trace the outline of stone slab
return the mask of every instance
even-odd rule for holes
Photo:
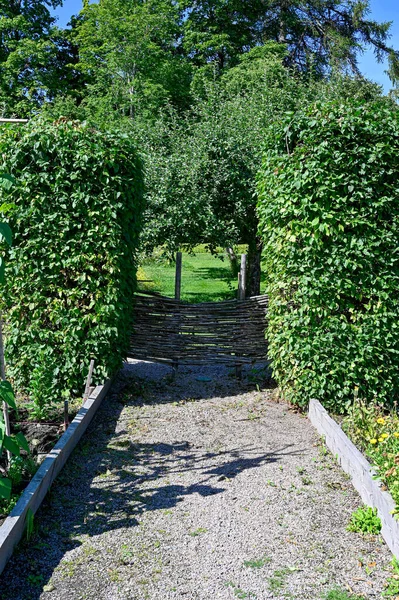
[[[65,464],[70,455],[83,435],[112,384],[110,379],[104,385],[96,387],[79,411],[65,433],[61,437],[42,463],[38,470],[22,494],[15,507],[0,528],[0,573],[2,572],[14,549],[21,539],[26,528],[28,511],[35,514],[54,480]]]
[[[308,415],[309,419],[318,432],[325,440],[326,445],[337,459],[343,470],[351,477],[352,483],[366,505],[377,508],[382,524],[381,534],[395,557],[399,559],[399,521],[395,519],[391,512],[397,507],[392,497],[388,492],[381,489],[381,482],[376,478],[376,474],[371,465],[346,435],[339,425],[331,418],[318,400],[311,400]]]

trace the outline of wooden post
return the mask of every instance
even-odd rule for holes
[[[175,285],[175,299],[180,301],[181,297],[181,288],[182,266],[182,252],[177,252],[176,257]],[[178,368],[178,360],[172,361],[173,375],[177,374],[176,373]],[[180,320],[177,314],[177,330],[179,330],[179,324]]]
[[[247,259],[247,255],[242,253],[241,258],[241,263],[239,277],[239,282],[238,299],[241,301],[245,300],[246,294],[246,283]]]
[[[176,300],[180,300],[181,296],[181,286],[182,264],[182,252],[177,252],[176,257],[176,262],[175,283],[175,298]]]
[[[6,380],[5,365],[4,346],[3,335],[3,322],[1,312],[0,314],[0,375],[2,380],[4,381]],[[3,400],[3,412],[5,427],[5,432],[7,436],[11,435],[11,431],[9,413],[9,408],[7,404]],[[11,457],[11,453],[7,449],[8,466],[10,463]]]
[[[64,401],[64,431],[66,431],[69,425],[69,402],[66,398]]]
[[[238,301],[245,301],[246,291],[246,286],[247,264],[247,255],[242,253],[241,260],[240,271],[238,275]],[[240,381],[242,378],[242,363],[236,363],[236,376]]]
[[[94,360],[93,358],[90,362],[89,370],[86,382],[85,390],[84,392],[82,406],[86,402],[89,396],[94,366]]]

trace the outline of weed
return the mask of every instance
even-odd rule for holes
[[[26,516],[26,536],[28,542],[31,538],[34,530],[34,514],[30,508],[29,507]]]
[[[347,527],[347,530],[353,532],[357,533],[370,534],[378,534],[381,530],[381,521],[377,513],[377,509],[366,506],[362,506],[356,511],[352,514],[350,522]]]
[[[109,569],[108,574],[110,581],[114,582],[118,582],[120,579],[119,574],[117,569],[113,569],[115,570],[110,570]]]
[[[313,482],[309,477],[305,476],[304,476],[301,478],[303,485],[311,485]]]
[[[225,583],[225,587],[229,587],[233,588],[234,594],[234,596],[240,599],[251,599],[256,600],[256,597],[257,598],[255,594],[251,592],[247,592],[236,586],[233,582],[229,581]]]
[[[273,573],[273,576],[269,578],[269,589],[272,593],[276,593],[281,592],[282,588],[286,585],[286,579],[289,574],[296,571],[298,569],[295,567],[288,567],[283,569],[277,570]]]
[[[30,574],[29,576],[28,574],[27,580],[29,584],[36,587],[39,587],[43,584],[43,580],[44,578],[42,574]]]
[[[196,537],[207,532],[207,529],[203,528],[199,528],[189,533],[190,536],[195,537]]]
[[[247,415],[248,420],[255,420],[260,419],[261,415],[253,410],[249,410],[248,413],[248,417]]]
[[[284,587],[285,583],[285,581],[282,577],[278,576],[273,576],[269,578],[269,589],[272,593],[276,593],[280,591]]]
[[[394,558],[392,562],[393,574],[388,578],[385,589],[383,593],[383,597],[395,597],[399,596],[399,559]]]
[[[256,599],[256,595],[251,592],[247,592],[239,588],[235,588],[234,591],[234,596],[240,599],[244,599],[249,598],[247,599],[253,598],[251,599]]]
[[[361,596],[356,596],[352,594],[350,594],[346,591],[342,589],[339,588],[335,588],[331,590],[324,596],[325,600],[354,600],[364,598]]]
[[[258,569],[262,568],[262,567],[271,562],[271,558],[269,557],[261,557],[263,558],[252,560],[244,561],[243,566],[246,567]]]

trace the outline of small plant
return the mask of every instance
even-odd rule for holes
[[[347,527],[347,530],[355,533],[372,534],[377,535],[381,530],[381,521],[377,513],[377,509],[366,506],[362,506],[356,511],[352,514],[350,522]]]
[[[338,588],[334,588],[336,589],[331,590],[324,596],[325,600],[355,600],[363,598],[362,596],[356,596],[352,594],[350,594],[346,591],[342,589]]]
[[[207,529],[201,527],[189,533],[190,536],[195,537],[196,537],[207,532]]]
[[[230,581],[225,583],[225,587],[230,587],[234,590],[233,591],[235,597],[243,600],[244,599],[249,599],[256,600],[257,596],[253,593],[251,592],[247,592],[236,586],[233,582]]]
[[[235,597],[241,600],[247,599],[251,599],[255,600],[256,599],[256,595],[251,592],[247,592],[239,588],[235,588],[234,591],[234,593]]]
[[[26,536],[28,542],[31,538],[33,534],[34,528],[34,515],[31,509],[29,508],[27,512],[26,521]]]
[[[244,561],[243,566],[249,568],[259,569],[271,562],[271,558],[269,557],[261,557],[263,558],[252,560]]]
[[[29,574],[27,578],[28,583],[33,586],[35,587],[39,587],[42,586],[44,578],[45,577],[41,574]]]
[[[386,584],[386,588],[383,593],[383,597],[395,597],[395,598],[399,596],[399,560],[395,557],[392,562],[393,573],[388,579]]]
[[[34,475],[38,468],[36,463],[30,455],[24,457],[15,455],[11,458],[8,470],[8,476],[11,481],[13,487],[16,487],[20,485],[25,481],[29,479]]]
[[[301,480],[302,480],[303,485],[311,485],[313,482],[310,478],[306,476],[302,476]]]
[[[297,568],[293,567],[289,567],[284,569],[276,570],[273,574],[273,576],[269,578],[269,590],[274,593],[281,592],[282,588],[286,585],[286,579],[289,574],[297,570]]]
[[[399,513],[399,467],[398,463],[399,449],[399,416],[396,403],[393,404],[390,410],[374,402],[368,403],[358,398],[351,408],[342,423],[342,428],[350,438],[365,454],[371,461],[377,472],[379,478],[388,488],[397,505],[395,513]]]

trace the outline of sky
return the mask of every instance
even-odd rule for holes
[[[393,21],[391,32],[392,36],[389,44],[396,48],[399,48],[399,4],[398,0],[371,0],[371,13],[370,17],[379,22],[386,21]],[[385,73],[387,65],[383,63],[381,64],[377,63],[372,50],[369,50],[360,57],[359,64],[361,70],[364,75],[370,79],[384,86],[385,91],[388,92],[391,86],[389,79]],[[71,16],[78,13],[82,7],[82,0],[64,0],[64,5],[53,12],[58,18],[58,24],[62,27],[66,26]]]

